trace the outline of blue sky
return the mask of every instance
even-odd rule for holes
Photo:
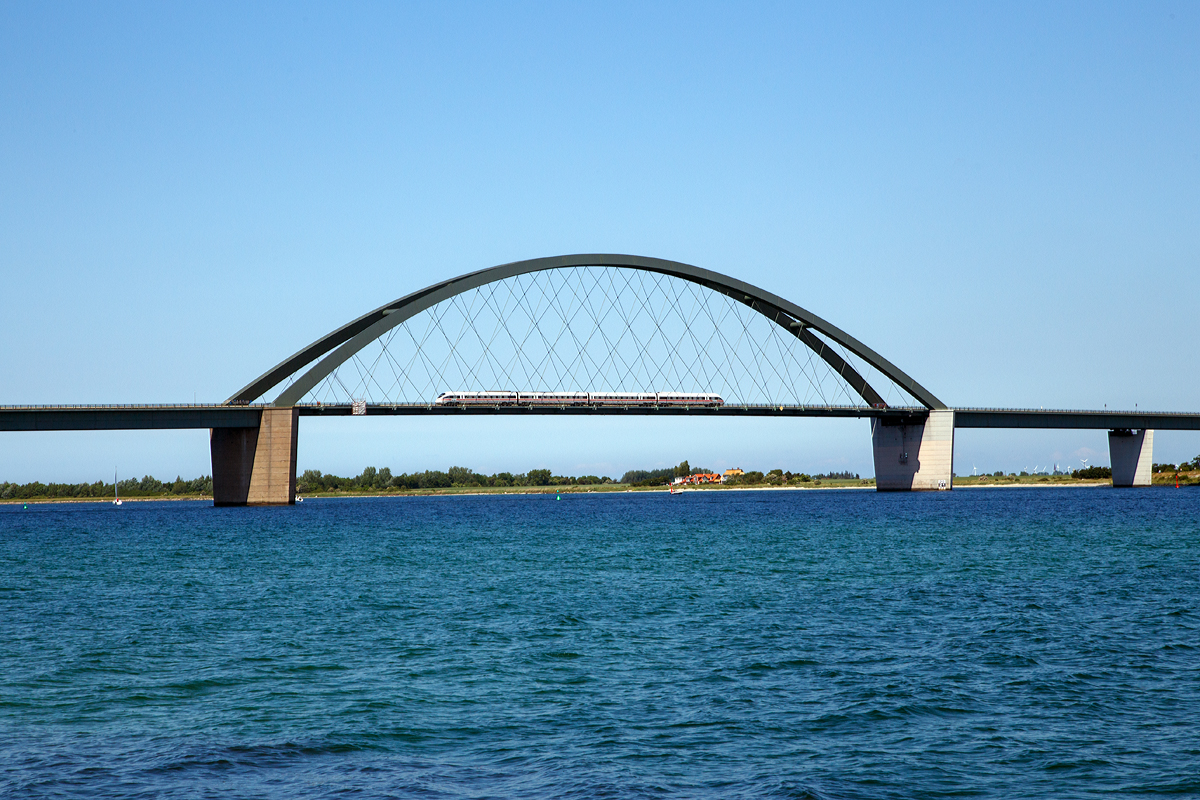
[[[626,252],[674,259],[724,272],[780,294],[855,334],[953,406],[1127,407],[1200,411],[1196,347],[1200,290],[1200,6],[1173,4],[626,4],[0,4],[0,403],[221,401],[285,355],[357,315],[438,279],[517,259],[573,252]],[[354,420],[302,422],[299,466],[346,474],[371,464],[403,471],[451,466],[612,474],[689,459],[695,466],[872,471],[866,421]],[[121,473],[192,476],[209,471],[206,432],[0,434],[0,480],[93,480]],[[958,432],[956,471],[1108,460],[1103,432]],[[1200,435],[1160,432],[1155,460],[1172,461],[1200,454]]]

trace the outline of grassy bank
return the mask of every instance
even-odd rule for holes
[[[1069,475],[1030,475],[1022,476],[1010,475],[1002,476],[981,475],[977,476],[958,476],[954,478],[954,487],[987,486],[1009,486],[1074,485],[1084,486],[1091,485],[1111,485],[1111,479],[1107,478],[1091,479],[1084,479],[1074,478]]]
[[[1083,486],[1090,485],[1111,486],[1111,479],[1079,479],[1066,475],[1053,476],[1041,475],[1015,476],[1001,476],[981,475],[955,477],[954,482],[955,487],[984,486],[1002,486],[1025,485],[1039,486],[1046,485],[1076,485]],[[1200,485],[1200,471],[1179,472],[1179,486]],[[1175,485],[1176,473],[1153,473],[1152,478],[1152,485]]]
[[[1189,485],[1200,485],[1200,471],[1178,472],[1178,482],[1180,486]],[[1169,473],[1155,473],[1152,477],[1152,481],[1154,485],[1167,485],[1174,486],[1176,482],[1176,473],[1171,472]]]

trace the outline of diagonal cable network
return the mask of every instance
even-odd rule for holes
[[[727,404],[865,404],[849,383],[791,332],[737,300],[703,286],[666,274],[626,268],[593,266],[547,270],[493,282],[449,298],[394,327],[324,378],[304,397],[307,402],[346,402],[363,397],[374,403],[430,403],[440,392],[459,390],[576,391],[712,391],[722,394]],[[819,337],[891,400],[898,388],[843,347]]]

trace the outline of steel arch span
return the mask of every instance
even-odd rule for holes
[[[1200,430],[1200,414],[1138,411],[950,408],[884,357],[844,331],[788,300],[729,276],[674,261],[629,255],[581,254],[513,262],[442,281],[377,308],[313,342],[256,379],[222,404],[38,406],[0,406],[0,431],[209,428],[214,505],[283,505],[295,502],[298,428],[300,416],[515,414],[600,414],[868,418],[878,491],[933,491],[953,488],[954,431],[958,428],[1040,428],[1107,429],[1114,487],[1150,485],[1154,429]]]
[[[226,401],[228,405],[250,403],[281,387],[270,405],[282,407],[370,398],[371,404],[429,405],[440,391],[510,389],[525,391],[720,391],[728,403],[741,405],[826,406],[849,404],[878,409],[916,404],[928,410],[944,410],[945,404],[880,354],[829,322],[783,298],[735,278],[679,262],[633,255],[579,254],[513,262],[442,281],[377,308],[318,339],[264,373]]]

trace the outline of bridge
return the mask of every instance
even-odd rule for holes
[[[952,408],[877,352],[822,318],[789,301],[737,279],[691,265],[643,256],[585,254],[512,262],[430,285],[371,311],[320,338],[268,370],[220,405],[0,406],[0,431],[209,428],[215,505],[293,504],[300,416],[454,415],[482,414],[779,416],[869,419],[878,491],[949,490],[953,485],[953,432],[958,428],[1091,428],[1108,430],[1114,486],[1150,484],[1154,430],[1200,430],[1200,413]],[[443,392],[511,391],[503,401],[493,398],[468,404],[438,399]],[[659,393],[707,393],[720,395],[720,403],[693,402],[679,394],[668,403]]]

